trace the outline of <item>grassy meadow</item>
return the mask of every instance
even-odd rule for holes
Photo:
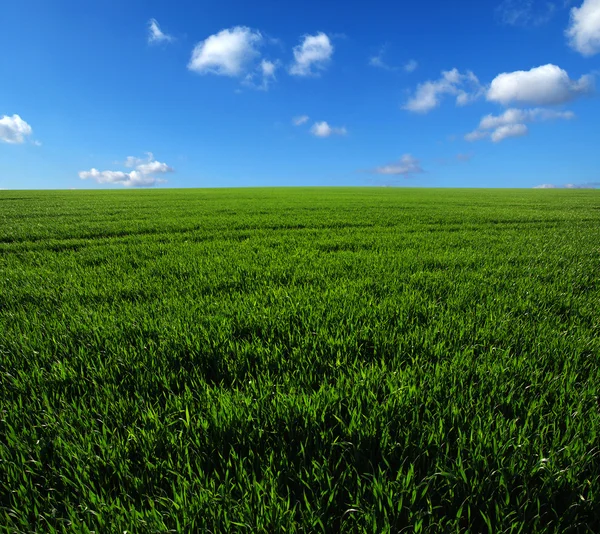
[[[432,190],[375,188],[0,192],[0,532],[94,532],[99,533],[228,532],[508,533],[600,531],[600,192],[579,190]]]

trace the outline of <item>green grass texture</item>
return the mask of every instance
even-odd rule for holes
[[[99,191],[0,191],[0,532],[97,533],[228,532],[343,533],[470,533],[600,532],[600,192],[577,190],[437,190],[393,188],[276,188],[262,189]]]

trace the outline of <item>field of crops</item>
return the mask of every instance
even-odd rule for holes
[[[463,532],[600,532],[600,191],[348,189],[280,189],[20,192],[0,191],[0,532]]]

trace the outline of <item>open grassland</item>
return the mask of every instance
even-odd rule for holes
[[[0,529],[4,532],[461,532],[600,532],[600,192],[365,189],[257,189],[253,190],[195,190],[32,192],[0,191]]]

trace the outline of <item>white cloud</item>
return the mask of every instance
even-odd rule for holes
[[[422,173],[423,171],[419,160],[415,158],[410,154],[404,154],[398,162],[377,168],[373,171],[377,174],[388,175],[402,175],[407,176],[411,174],[415,174]]]
[[[12,117],[8,116],[3,116],[0,120],[0,141],[11,144],[20,144],[24,142],[26,137],[32,135],[32,130],[31,126],[15,113]]]
[[[576,81],[570,79],[566,71],[553,64],[548,64],[525,71],[517,71],[500,74],[494,78],[487,93],[487,99],[505,105],[515,102],[523,104],[546,105],[562,104],[593,91],[594,83],[593,76],[585,75]]]
[[[223,30],[209,37],[195,46],[188,66],[190,70],[203,74],[213,74],[234,77],[242,76],[249,70],[253,62],[260,54],[257,48],[263,41],[261,33],[246,27],[238,26],[233,28]]]
[[[410,73],[414,72],[418,67],[418,63],[415,59],[410,59],[403,67],[404,71]]]
[[[570,23],[565,33],[569,40],[569,45],[574,49],[586,56],[590,56],[600,52],[600,0],[584,0],[582,4],[579,8],[572,8],[570,14]]]
[[[319,137],[328,137],[332,135],[346,135],[347,131],[345,127],[332,127],[324,121],[314,123],[310,130],[313,135]]]
[[[516,124],[509,124],[500,126],[494,130],[491,134],[491,140],[494,142],[499,142],[505,139],[515,137],[521,137],[527,135],[528,131],[528,127],[524,124],[518,123]]]
[[[536,122],[541,122],[559,119],[566,120],[570,120],[575,117],[574,113],[570,111],[558,111],[550,109],[539,108],[529,109],[522,109],[510,108],[500,115],[496,116],[490,114],[483,117],[480,122],[478,128],[464,137],[468,141],[475,141],[490,137],[493,142],[499,142],[510,137],[520,137],[528,134],[528,129],[525,123]]]
[[[551,184],[542,184],[535,186],[532,188],[537,189],[555,189],[556,187],[555,185]]]
[[[455,68],[450,71],[443,71],[441,78],[435,81],[428,81],[418,85],[415,93],[402,108],[411,112],[426,113],[439,106],[441,101],[442,96],[448,94],[456,97],[456,104],[460,106],[465,105],[479,98],[485,92],[476,76],[469,70],[466,74],[462,74]]]
[[[171,42],[173,39],[173,37],[169,35],[162,32],[158,23],[156,19],[152,18],[148,23],[148,27],[149,31],[148,36],[148,43],[152,44],[164,42]]]
[[[166,180],[157,178],[153,175],[160,174],[164,174],[175,171],[171,167],[164,163],[159,162],[153,159],[153,154],[148,151],[146,160],[130,156],[127,158],[124,165],[129,168],[134,167],[136,169],[128,172],[120,171],[100,171],[94,168],[88,171],[83,171],[79,172],[79,177],[84,180],[91,179],[100,184],[116,184],[128,187],[145,187],[167,182]]]
[[[297,116],[292,119],[292,121],[293,125],[298,126],[302,125],[308,122],[309,120],[309,116],[305,115],[300,115],[302,116]]]
[[[306,35],[301,44],[293,48],[294,62],[289,70],[290,74],[298,76],[305,76],[316,75],[318,71],[326,68],[330,61],[333,54],[334,48],[328,36],[324,32],[320,32],[315,35]]]

